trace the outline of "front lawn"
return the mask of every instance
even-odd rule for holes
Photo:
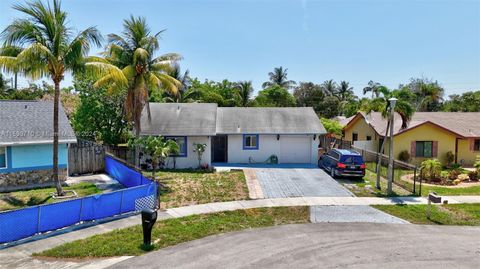
[[[0,211],[11,210],[20,208],[25,207],[38,205],[61,201],[63,201],[66,199],[61,199],[55,200],[51,197],[51,193],[56,192],[56,188],[43,188],[39,189],[36,189],[24,191],[17,191],[6,193],[0,193]],[[65,187],[64,186],[64,190],[75,190],[79,197],[87,196],[92,194],[101,193],[101,190],[97,188],[95,184],[89,183],[81,183]]]
[[[217,173],[199,170],[167,170],[154,173],[156,178],[164,187],[161,192],[161,208],[168,208],[208,203],[215,202],[219,202],[248,199],[248,189],[243,171],[236,171]],[[144,172],[145,175],[151,177],[151,172]]]
[[[274,208],[262,208],[231,211],[201,215],[196,215],[173,219],[164,220],[156,223],[152,232],[152,238],[153,248],[149,250],[154,250],[201,238],[212,235],[247,229],[287,224],[302,223],[307,223],[309,220],[309,212],[308,207],[278,207]],[[147,252],[142,246],[143,241],[142,232],[142,227],[138,225],[129,228],[121,229],[64,244],[49,250],[39,253],[33,254],[36,256],[41,256],[61,258],[81,258],[142,255]]]
[[[427,205],[375,205],[374,207],[387,213],[416,224],[429,224],[452,225],[480,225],[480,204],[451,204],[449,205],[432,205],[431,215],[430,219],[426,219],[426,211]]]

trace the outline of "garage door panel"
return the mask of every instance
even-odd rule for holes
[[[311,142],[309,137],[281,137],[279,163],[310,163],[310,158]]]

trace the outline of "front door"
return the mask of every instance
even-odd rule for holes
[[[227,152],[228,144],[228,137],[225,135],[219,135],[217,136],[213,136],[211,146],[212,144],[212,151],[211,149],[212,155],[212,162],[223,163],[227,162],[228,150]]]

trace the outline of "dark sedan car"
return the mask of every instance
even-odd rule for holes
[[[318,166],[329,172],[333,178],[338,177],[363,177],[365,174],[365,170],[366,166],[362,156],[357,152],[353,150],[341,149],[332,149],[327,153],[321,156],[318,162]]]

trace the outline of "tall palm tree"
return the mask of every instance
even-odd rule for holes
[[[430,83],[426,84],[422,84],[420,87],[420,93],[419,93],[422,97],[419,102],[417,108],[418,111],[437,111],[439,107],[439,105],[443,100],[444,90],[438,84],[434,83]]]
[[[326,81],[321,85],[323,90],[325,94],[325,95],[330,96],[337,96],[338,88],[338,86],[336,82],[331,79]]]
[[[17,46],[13,46],[11,45],[9,46],[5,45],[4,47],[0,48],[0,56],[9,56],[15,58],[19,55],[22,50],[22,48]],[[17,90],[18,73],[20,72],[20,68],[19,65],[12,65],[8,68],[6,68],[6,70],[13,73],[14,75],[14,83],[10,86],[14,89]]]
[[[54,84],[54,106],[53,129],[53,177],[58,195],[64,194],[58,178],[58,153],[59,105],[60,85],[66,71],[76,71],[82,68],[84,62],[84,58],[87,54],[92,43],[100,47],[101,36],[95,27],[89,27],[74,36],[71,28],[67,27],[67,13],[61,9],[60,0],[53,0],[53,4],[44,4],[41,0],[36,0],[25,5],[13,5],[14,9],[24,14],[29,18],[16,19],[2,32],[1,36],[4,41],[4,47],[17,46],[24,49],[16,56],[0,56],[0,65],[9,70],[18,70],[33,78],[50,77]]]
[[[353,87],[350,87],[349,82],[345,81],[341,81],[340,85],[341,86],[337,88],[337,95],[340,101],[347,101],[354,96]]]
[[[401,127],[402,129],[406,128],[414,113],[414,108],[411,104],[409,97],[411,96],[406,96],[407,92],[400,90],[396,90],[392,91],[384,86],[380,86],[378,89],[379,95],[380,96],[370,101],[369,105],[367,105],[366,112],[369,113],[372,111],[377,111],[382,113],[382,117],[387,118],[391,110],[389,99],[393,97],[398,99],[394,109],[394,112],[398,113],[402,119],[402,123]],[[383,141],[380,148],[379,153],[382,154],[385,147],[386,138],[387,138],[390,127],[390,121],[387,121],[387,125]],[[376,172],[377,173],[376,186],[380,190],[380,170],[382,158],[379,158],[378,160]]]
[[[179,64],[175,63],[172,68],[173,69],[166,73],[180,82],[180,87],[178,87],[178,89],[177,93],[172,95],[168,90],[166,95],[170,95],[164,98],[168,102],[174,102],[181,103],[185,102],[190,99],[189,98],[188,96],[183,96],[187,94],[188,87],[192,84],[191,83],[189,75],[189,70],[187,69],[182,75],[181,69]]]
[[[252,81],[241,81],[236,84],[236,88],[238,89],[241,100],[241,104],[243,107],[247,107],[251,98],[253,92]]]
[[[368,92],[372,92],[372,99],[374,98],[378,98],[380,94],[380,92],[379,90],[381,86],[381,84],[377,82],[371,80],[368,82],[368,86],[364,87],[363,92],[364,95],[368,93]]]
[[[94,86],[97,87],[108,85],[112,91],[120,90],[127,88],[127,96],[125,102],[125,112],[128,120],[132,121],[136,137],[140,137],[141,125],[140,121],[143,108],[147,108],[148,117],[150,118],[149,99],[149,93],[155,91],[161,91],[165,90],[169,92],[173,95],[177,94],[183,84],[169,74],[172,70],[175,63],[182,57],[175,53],[170,53],[155,57],[155,53],[159,48],[159,39],[162,31],[152,34],[150,29],[146,22],[145,18],[132,16],[128,19],[124,20],[123,27],[124,29],[121,35],[113,34],[108,34],[108,45],[103,58],[97,57],[90,57],[87,64],[87,69],[92,75],[96,75],[97,79]]]
[[[287,78],[287,74],[288,68],[283,69],[282,65],[281,67],[276,67],[273,72],[268,73],[269,77],[269,81],[263,83],[262,86],[264,89],[272,86],[277,85],[285,89],[290,89],[296,85],[296,82],[292,80],[288,80]]]

